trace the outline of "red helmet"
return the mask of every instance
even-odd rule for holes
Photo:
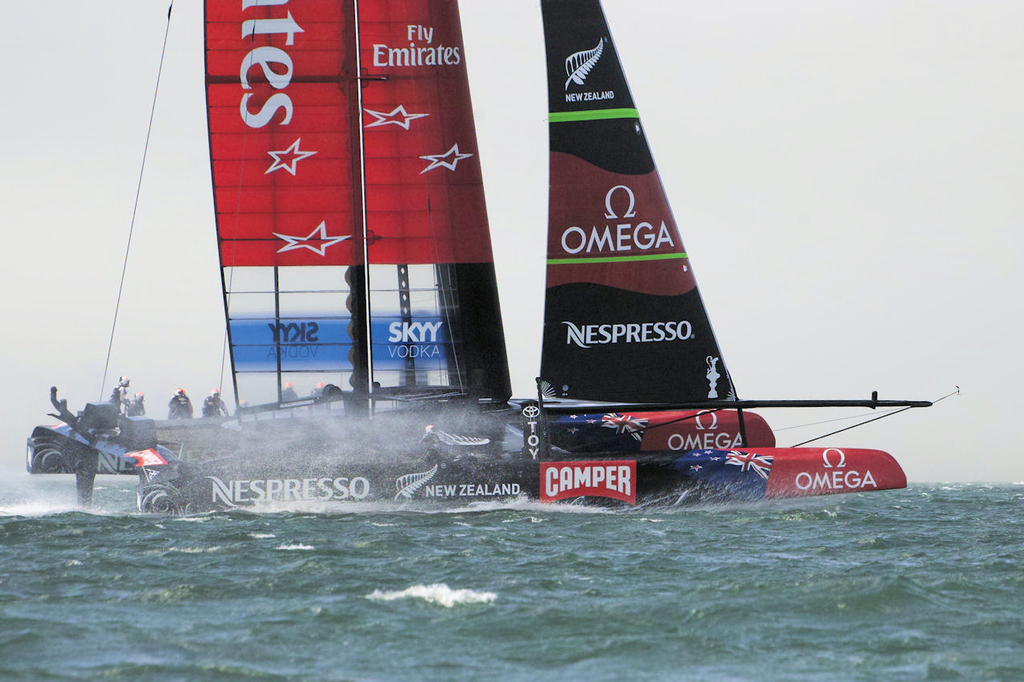
[[[178,388],[176,391],[176,395],[180,395],[182,396],[186,395],[185,390],[182,388]]]

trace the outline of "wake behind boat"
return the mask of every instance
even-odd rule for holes
[[[904,488],[907,478],[892,456],[879,450],[777,447],[774,433],[753,408],[814,406],[917,407],[924,401],[741,401],[712,330],[598,0],[545,0],[541,3],[548,65],[550,175],[547,280],[541,371],[537,399],[512,400],[457,4],[454,0],[281,2],[206,5],[207,104],[224,304],[235,397],[246,401],[231,419],[161,422],[123,415],[113,403],[92,403],[74,415],[51,389],[59,425],[35,427],[27,447],[30,473],[75,473],[82,502],[89,502],[95,474],[138,475],[140,510],[187,513],[270,502],[361,500],[467,501],[518,498],[635,504],[730,500]],[[285,390],[292,382],[325,386],[315,399],[293,400]]]

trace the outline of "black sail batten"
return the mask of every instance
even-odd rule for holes
[[[698,290],[602,10],[597,0],[542,0],[549,100],[550,172],[547,280],[541,372],[550,397],[619,402],[668,402],[735,399],[736,394]]]

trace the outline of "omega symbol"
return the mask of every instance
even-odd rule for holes
[[[631,189],[623,185],[619,185],[610,189],[606,196],[606,211],[605,218],[610,219],[616,219],[619,217],[612,207],[612,197],[615,192],[620,189],[625,191],[628,197],[628,207],[626,211],[622,216],[624,218],[631,218],[635,217],[635,197]]]
[[[833,468],[833,464],[830,462],[829,453],[836,453],[838,457],[835,468],[846,468],[845,454],[843,451],[835,448],[831,448],[823,451],[822,455],[824,468]]]
[[[698,413],[695,418],[695,422],[697,430],[715,430],[718,426],[718,420],[716,412],[704,410]],[[711,418],[711,423],[707,428],[702,424],[701,417],[708,414]]]

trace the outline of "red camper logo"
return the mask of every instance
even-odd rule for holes
[[[565,462],[543,462],[540,468],[541,488],[540,499],[544,502],[551,502],[563,499],[585,496],[604,497],[632,504],[636,503],[636,462],[632,460],[616,460],[610,461]]]

